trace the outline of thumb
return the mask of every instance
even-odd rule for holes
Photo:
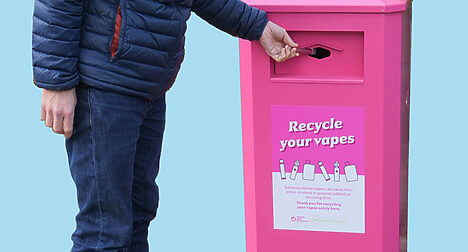
[[[284,31],[283,42],[288,45],[292,47],[298,47],[298,44],[294,42],[286,31]]]

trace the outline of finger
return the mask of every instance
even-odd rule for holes
[[[299,54],[298,52],[297,54],[297,50],[298,49],[295,48],[291,49],[291,54],[289,56],[290,59],[295,57],[300,55]]]
[[[54,117],[53,127],[53,131],[58,134],[63,134],[63,116],[60,114],[55,114]]]
[[[294,57],[296,53],[295,54],[296,48],[292,48],[288,46],[289,48],[288,53],[287,57],[288,55],[287,59],[290,59]]]
[[[45,107],[42,103],[41,106],[41,121],[45,121],[46,116],[46,112]]]
[[[298,47],[298,44],[294,42],[286,31],[284,31],[283,42],[292,47]]]
[[[289,58],[291,53],[291,47],[288,45],[285,46],[286,50],[286,57]]]
[[[52,127],[53,125],[53,111],[51,109],[47,108],[46,109],[46,114],[45,123],[46,127]]]
[[[44,102],[45,98],[44,96],[45,96],[44,90],[42,90],[41,99],[41,121],[45,121],[46,117],[46,107]]]
[[[286,57],[286,48],[283,48],[281,52],[281,56],[280,59],[281,57],[281,61],[284,61]]]
[[[278,62],[280,62],[280,56],[281,55],[277,54],[273,56],[273,59]]]
[[[63,120],[63,128],[64,134],[66,138],[70,138],[72,134],[73,130],[73,126],[74,114],[72,113],[70,114],[66,114]]]
[[[299,56],[299,53],[297,53],[297,48],[293,48],[291,51],[291,58],[298,56]]]
[[[273,53],[269,51],[267,51],[267,54],[272,58],[276,60],[278,56],[278,54]]]
[[[285,49],[284,47],[277,53],[276,53],[274,58],[277,62],[281,62],[284,61],[285,55],[286,55],[285,53]]]

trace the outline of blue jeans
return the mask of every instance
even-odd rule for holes
[[[116,93],[81,85],[76,88],[77,104],[75,109],[74,126],[72,137],[66,140],[66,146],[71,174],[76,185],[79,211],[76,217],[76,229],[72,236],[73,243],[72,252],[97,251],[140,252],[149,251],[147,238],[149,224],[155,218],[159,200],[158,187],[154,181],[158,172],[162,141],[165,123],[165,95],[153,100],[147,100],[143,98]]]

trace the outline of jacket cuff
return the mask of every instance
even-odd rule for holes
[[[259,21],[256,28],[254,30],[252,36],[247,40],[254,41],[259,40],[261,37],[265,28],[269,21],[266,11],[260,10],[258,11],[260,12],[258,16]]]
[[[77,77],[69,81],[63,83],[57,84],[46,83],[35,80],[33,76],[33,82],[37,87],[49,90],[59,91],[63,91],[70,90],[78,86],[79,82],[79,78],[77,75]]]

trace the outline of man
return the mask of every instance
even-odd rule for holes
[[[33,68],[35,85],[43,89],[42,98],[41,120],[56,133],[65,135],[70,170],[77,188],[79,211],[76,217],[76,229],[72,236],[73,244],[72,251],[124,251],[139,252],[148,251],[147,233],[150,222],[155,217],[158,204],[158,188],[155,181],[158,172],[165,117],[165,92],[172,86],[184,57],[184,50],[186,23],[192,11],[211,24],[231,35],[253,41],[257,39],[275,61],[284,61],[297,55],[296,50],[297,44],[293,42],[284,29],[269,21],[265,12],[249,6],[239,0],[36,0],[33,21]]]

